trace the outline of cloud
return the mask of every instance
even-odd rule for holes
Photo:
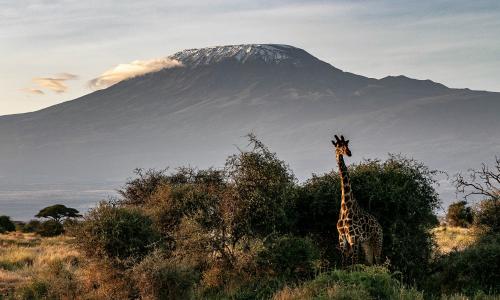
[[[65,83],[65,81],[78,79],[78,76],[73,74],[67,73],[59,73],[61,74],[56,74],[55,77],[41,77],[35,78],[34,77],[33,82],[37,84],[39,87],[48,89],[53,91],[57,93],[63,93],[67,91],[68,87]]]
[[[96,78],[90,80],[88,84],[91,89],[104,89],[121,81],[148,73],[158,71],[162,69],[182,66],[182,63],[174,59],[166,58],[159,58],[161,59],[143,60],[137,60],[130,63],[120,64],[106,71]]]
[[[45,94],[42,90],[34,88],[25,88],[23,89],[22,90],[22,91],[30,94],[40,95],[44,95]]]

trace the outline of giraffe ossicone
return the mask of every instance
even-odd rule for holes
[[[339,137],[335,134],[335,141],[331,141],[335,147],[335,151],[339,169],[339,173],[341,180],[341,203],[339,219],[337,223],[337,228],[339,235],[339,247],[342,252],[343,259],[350,256],[353,264],[358,263],[360,247],[363,251],[366,263],[370,265],[374,263],[379,264],[382,250],[383,231],[381,226],[374,216],[363,210],[358,204],[352,192],[348,171],[344,161],[344,156],[351,156],[351,152],[348,146],[349,140],[345,140],[344,136]]]

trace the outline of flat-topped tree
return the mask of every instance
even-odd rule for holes
[[[59,224],[62,219],[73,218],[78,218],[83,216],[79,214],[79,211],[73,208],[66,207],[65,205],[59,204],[58,204],[46,207],[39,211],[37,215],[35,215],[35,217],[40,218],[47,218],[52,219],[57,222],[58,222]]]

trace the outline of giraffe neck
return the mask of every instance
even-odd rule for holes
[[[353,196],[348,171],[343,158],[342,154],[337,154],[337,158],[339,170],[339,174],[341,179],[341,188],[342,192],[341,203],[341,214],[350,217],[358,211],[358,206],[356,201]]]

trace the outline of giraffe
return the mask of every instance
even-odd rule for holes
[[[348,146],[349,140],[345,140],[341,134],[340,140],[336,134],[335,137],[336,141],[331,140],[336,149],[336,157],[338,164],[342,190],[340,215],[337,224],[337,228],[339,235],[339,245],[344,260],[346,256],[351,256],[352,260],[352,265],[358,263],[359,247],[361,246],[365,258],[368,265],[372,265],[375,258],[375,263],[379,265],[381,256],[383,233],[382,228],[378,221],[370,214],[364,211],[358,204],[353,195],[351,188],[348,171],[343,158],[344,155],[351,156],[351,152]]]

